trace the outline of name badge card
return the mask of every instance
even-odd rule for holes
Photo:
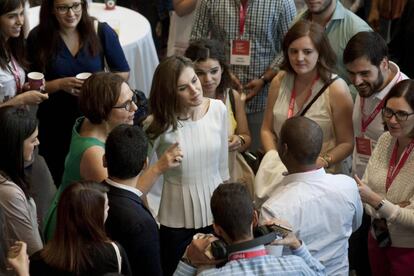
[[[248,66],[250,65],[251,53],[251,45],[250,41],[246,40],[232,40],[231,43],[231,48],[230,63],[233,65],[243,65]]]
[[[366,165],[372,153],[372,146],[371,139],[364,137],[356,137],[356,143],[355,143],[357,155],[356,153],[356,164],[359,165]]]

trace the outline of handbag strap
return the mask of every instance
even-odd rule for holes
[[[305,114],[314,103],[323,93],[327,88],[329,86],[340,77],[336,76],[336,77],[332,79],[323,86],[318,92],[315,96],[308,104],[300,113],[299,116],[304,116]]]
[[[117,243],[111,242],[112,246],[113,246],[116,253],[118,265],[118,273],[121,273],[122,263],[122,259],[118,246],[115,244]]]

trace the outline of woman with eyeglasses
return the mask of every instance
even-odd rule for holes
[[[64,159],[69,149],[71,130],[75,121],[80,115],[78,103],[78,95],[83,82],[75,77],[78,73],[87,72],[94,73],[104,70],[106,61],[111,72],[117,72],[125,81],[128,77],[129,68],[117,35],[106,23],[99,23],[87,13],[88,1],[84,0],[44,0],[41,5],[39,25],[30,32],[27,42],[28,56],[31,71],[44,72],[46,83],[46,91],[49,96],[49,100],[39,106],[38,117],[40,122],[39,135],[45,144],[39,149],[46,159],[56,183],[60,184],[64,166]]]
[[[105,141],[112,129],[121,124],[128,124],[132,125],[138,102],[136,94],[132,91],[122,77],[113,73],[106,73],[102,72],[94,74],[85,81],[82,87],[79,97],[79,106],[84,116],[77,119],[73,128],[70,149],[65,161],[65,168],[62,180],[48,213],[45,223],[45,236],[46,240],[51,239],[55,229],[57,204],[62,193],[69,185],[75,181],[82,180],[89,180],[100,182],[107,178],[107,170],[102,162],[105,151]],[[146,194],[157,177],[170,166],[169,159],[161,158],[157,163],[141,176],[137,185],[142,193]]]
[[[367,165],[362,181],[355,175],[362,200],[365,204],[365,209],[372,219],[372,227],[368,239],[368,249],[371,267],[372,275],[412,275],[414,268],[414,237],[413,233],[414,229],[414,111],[414,80],[406,79],[394,86],[386,97],[382,115],[387,131],[380,137]]]

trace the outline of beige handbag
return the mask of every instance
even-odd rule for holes
[[[252,170],[240,152],[236,151],[232,151],[234,152],[229,152],[229,160],[232,159],[229,163],[230,182],[237,182],[245,185],[249,192],[253,199],[254,193],[254,189],[253,185],[254,181],[254,174]]]

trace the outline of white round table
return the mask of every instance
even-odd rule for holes
[[[147,19],[140,14],[132,10],[117,5],[114,10],[106,10],[104,4],[100,3],[91,3],[88,10],[90,15],[96,17],[99,21],[108,23],[112,28],[118,32],[120,42],[131,71],[128,82],[132,88],[142,90],[148,97],[151,86],[154,71],[159,62],[151,32],[151,28]],[[28,16],[30,28],[37,26],[39,22],[40,5],[29,9]]]

